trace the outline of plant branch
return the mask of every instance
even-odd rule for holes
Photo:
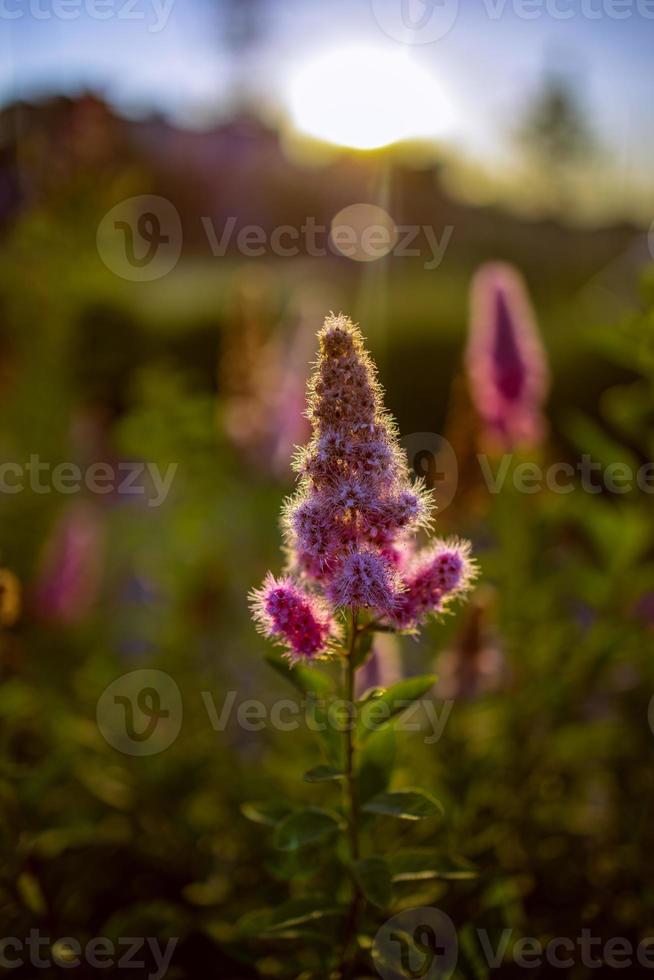
[[[359,632],[357,625],[357,611],[353,608],[351,616],[347,653],[345,659],[345,696],[349,710],[348,720],[345,733],[345,785],[347,801],[347,818],[350,858],[353,863],[359,859],[359,816],[355,758],[356,749],[354,733],[356,718],[354,710],[356,669],[355,662],[357,643]],[[351,946],[356,933],[362,896],[356,877],[352,874],[353,891],[351,904],[346,927],[340,971],[340,976],[344,978],[348,975],[348,959]]]

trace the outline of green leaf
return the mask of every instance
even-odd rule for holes
[[[334,767],[322,764],[315,767],[304,773],[303,779],[308,782],[320,782],[338,780],[345,777],[345,773]]]
[[[311,924],[324,919],[341,916],[344,911],[337,906],[326,904],[324,898],[309,898],[291,900],[273,908],[265,908],[246,913],[238,922],[237,928],[243,935],[285,938],[281,936],[282,932],[287,934],[288,930]]]
[[[353,866],[354,874],[365,898],[374,905],[382,909],[386,908],[390,902],[392,889],[389,867],[384,859],[378,856],[373,856],[355,862]]]
[[[579,412],[573,412],[568,414],[566,421],[566,432],[582,453],[589,454],[605,468],[617,461],[626,464],[633,473],[638,465],[635,455],[631,450],[615,440],[599,425],[595,421]]]
[[[279,802],[247,802],[240,805],[241,813],[249,820],[255,823],[273,827],[277,825],[289,812],[289,806]]]
[[[318,736],[329,763],[337,767],[342,766],[343,742],[342,732],[338,731],[328,713],[329,706],[328,699],[320,698],[309,692],[306,703],[306,716],[307,726]]]
[[[389,785],[396,757],[396,735],[394,730],[390,725],[371,734],[361,749],[358,776],[359,799],[362,804],[372,797],[386,790]]]
[[[489,966],[481,954],[477,934],[472,925],[468,923],[458,932],[459,948],[459,962],[462,967],[467,968],[465,976],[470,976],[470,980],[487,980],[490,976]]]
[[[338,817],[330,812],[316,807],[310,807],[305,809],[292,813],[279,823],[275,833],[275,846],[281,850],[292,851],[313,843],[336,832],[341,826]]]
[[[298,665],[292,667],[285,659],[272,655],[267,655],[265,660],[274,670],[303,694],[313,694],[319,697],[326,697],[334,693],[334,686],[331,679],[324,673],[314,668]]]
[[[400,850],[388,859],[392,880],[396,882],[437,879],[446,880],[467,880],[477,877],[477,872],[468,863],[443,859],[442,855],[430,849]]]
[[[279,881],[303,881],[321,874],[321,870],[324,865],[324,848],[320,840],[314,844],[294,851],[286,851],[274,850],[264,863],[265,872]]]
[[[430,794],[422,790],[415,789],[381,793],[374,797],[363,806],[364,811],[375,814],[393,816],[400,819],[411,820],[423,819],[441,815],[443,811],[441,804]]]
[[[358,729],[360,738],[364,739],[404,711],[431,689],[436,679],[436,675],[422,675],[404,680],[390,687],[377,697],[373,697],[367,700],[361,708]]]
[[[354,657],[354,664],[355,668],[361,667],[366,661],[372,652],[373,636],[372,632],[368,631],[361,636],[358,641]]]
[[[37,915],[43,915],[46,910],[46,906],[45,901],[41,887],[36,877],[29,872],[24,872],[19,875],[17,882],[17,888],[23,902],[29,910]]]

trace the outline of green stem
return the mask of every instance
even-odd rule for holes
[[[356,666],[355,659],[358,635],[357,610],[352,610],[347,652],[345,659],[345,697],[349,707],[349,716],[345,734],[345,783],[348,833],[351,862],[359,860],[359,815],[355,757],[356,749],[354,731],[356,720],[354,711]],[[351,946],[356,934],[362,896],[357,882],[353,875],[353,893],[345,933],[340,971],[340,976],[344,978],[348,976],[348,960]]]
[[[346,687],[345,696],[350,714],[345,734],[345,766],[348,801],[348,822],[351,857],[353,861],[358,860],[359,855],[358,832],[358,799],[356,783],[355,750],[354,729],[356,720],[354,714],[355,686],[355,660],[357,637],[357,612],[353,609],[351,618],[350,631],[346,665]]]

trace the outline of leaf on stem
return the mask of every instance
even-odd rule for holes
[[[274,655],[267,655],[265,658],[267,663],[279,674],[303,694],[312,694],[318,697],[325,697],[334,694],[334,686],[330,677],[315,668],[297,665],[292,668],[286,660]]]
[[[290,930],[313,924],[327,919],[341,916],[344,912],[333,904],[326,904],[323,897],[307,897],[286,902],[274,908],[264,908],[247,913],[238,921],[238,931],[244,935],[269,938],[288,938]]]
[[[275,836],[275,846],[281,850],[293,851],[322,839],[338,831],[342,825],[337,816],[331,812],[315,807],[309,807],[290,814],[277,825]]]
[[[388,726],[371,734],[361,749],[358,776],[359,798],[360,802],[364,803],[372,797],[386,790],[389,785],[395,761],[396,751],[396,734],[392,727]]]
[[[334,767],[322,764],[315,767],[304,773],[303,779],[308,782],[319,782],[339,780],[345,777],[345,773]]]
[[[477,877],[477,872],[469,863],[445,858],[440,854],[430,849],[400,850],[388,858],[392,880],[396,882],[437,879],[448,880],[468,880]]]
[[[372,652],[373,636],[372,632],[364,632],[359,634],[354,656],[353,661],[355,669],[361,667],[366,661]]]
[[[365,738],[369,735],[403,712],[430,690],[435,682],[437,675],[422,675],[401,681],[387,689],[376,697],[369,697],[361,707],[358,728],[360,738]]]
[[[369,800],[363,807],[364,811],[380,815],[385,815],[407,820],[418,820],[442,815],[443,809],[438,800],[430,794],[422,790],[414,789],[381,793]]]
[[[306,702],[306,720],[308,728],[317,734],[329,763],[338,766],[342,764],[342,731],[336,726],[334,712],[330,711],[331,703],[328,698],[320,698],[309,692]]]
[[[240,810],[244,817],[252,822],[272,827],[276,826],[284,817],[288,815],[290,809],[288,805],[280,802],[246,802],[241,805]]]
[[[392,889],[391,876],[389,868],[385,860],[378,856],[373,856],[354,862],[353,872],[364,896],[370,903],[382,909],[386,908],[390,904]]]

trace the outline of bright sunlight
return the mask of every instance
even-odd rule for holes
[[[289,113],[296,128],[308,135],[327,142],[365,150],[377,148],[411,138],[432,138],[442,136],[450,115],[442,91],[433,75],[410,59],[409,53],[370,47],[357,46],[337,49],[322,53],[299,65],[291,73],[286,93]]]

